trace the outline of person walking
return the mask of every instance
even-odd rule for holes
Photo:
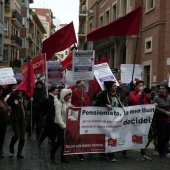
[[[106,89],[102,92],[100,94],[96,102],[95,106],[100,106],[109,108],[108,109],[108,110],[112,110],[112,107],[123,107],[123,106],[120,100],[120,95],[117,91],[117,86],[115,81],[104,81],[104,85]],[[113,151],[112,153],[108,153],[109,159],[112,162],[116,162],[116,160]]]
[[[144,82],[142,80],[138,80],[135,85],[135,90],[131,91],[129,94],[129,106],[142,105],[149,104],[148,101],[147,97],[144,91]],[[146,155],[146,148],[142,149],[140,151],[142,159],[143,160],[147,160],[152,161],[152,158]],[[125,157],[126,159],[126,151],[123,151],[122,153],[122,157]]]
[[[156,123],[157,135],[157,141],[156,148],[159,154],[160,158],[167,158],[167,149],[166,144],[169,142],[170,138],[170,97],[168,94],[168,85],[165,84],[161,84],[159,88],[159,92],[157,96],[154,97],[153,101],[156,105],[155,116],[154,114],[154,119]]]
[[[86,86],[85,81],[80,80],[75,83],[78,85],[77,88],[75,88],[72,92],[71,102],[73,106],[74,105],[76,107],[90,106],[90,99],[87,92],[85,92]],[[79,160],[83,161],[84,159],[82,154],[79,154],[78,157]]]
[[[41,102],[41,105],[43,109],[43,113],[45,117],[45,122],[44,126],[43,131],[38,142],[38,147],[40,147],[42,143],[47,136],[51,139],[51,145],[53,145],[55,141],[56,135],[54,128],[55,109],[55,105],[54,104],[58,102],[58,100],[59,88],[55,86],[52,86],[49,91],[49,95],[48,96],[44,96],[44,97]]]
[[[7,103],[11,108],[11,115],[10,115],[14,132],[14,136],[12,136],[9,147],[9,151],[12,157],[14,154],[14,146],[18,139],[19,139],[18,150],[17,154],[17,158],[23,159],[22,151],[24,146],[25,140],[25,136],[27,124],[28,118],[28,99],[23,96],[23,91],[19,90],[17,90],[13,92],[9,98],[8,97]]]
[[[42,111],[43,111],[41,106],[40,103],[42,97],[46,95],[46,92],[44,88],[43,87],[43,82],[41,81],[37,81],[36,84],[36,89],[35,87],[32,99],[33,100],[32,105],[32,129],[34,129],[35,124],[36,126],[36,140],[39,140],[41,130],[39,125],[40,119],[42,116]],[[31,126],[31,121],[29,121],[28,128],[28,134],[27,138],[30,139],[31,139],[31,131],[32,133]]]
[[[6,131],[7,127],[8,119],[9,121],[10,110],[9,106],[7,104],[4,99],[4,90],[3,86],[0,85],[0,158],[4,158],[3,150],[3,146],[5,138]]]
[[[66,127],[66,112],[67,108],[72,107],[72,105],[70,101],[71,97],[72,91],[71,89],[62,89],[60,93],[60,100],[54,104],[55,106],[55,120],[54,118],[55,127],[57,138],[57,140],[52,147],[50,157],[53,162],[55,159],[55,154],[58,148],[61,146],[61,162],[65,163],[69,163],[69,161],[67,160],[65,155],[63,155],[64,151],[64,135]]]

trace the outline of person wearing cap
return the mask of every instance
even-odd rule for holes
[[[9,98],[8,97],[7,103],[11,108],[11,112],[10,117],[11,119],[14,132],[14,134],[11,139],[9,147],[9,151],[11,155],[9,156],[13,156],[14,154],[14,146],[15,144],[18,140],[19,139],[18,147],[17,158],[23,159],[22,151],[24,146],[25,140],[25,136],[28,119],[28,99],[23,96],[23,91],[19,90],[14,90],[16,91],[13,91]]]
[[[52,147],[50,155],[50,158],[53,162],[55,159],[55,154],[60,146],[61,146],[61,162],[65,163],[69,163],[69,161],[67,160],[65,155],[63,155],[64,151],[64,135],[66,127],[66,112],[67,108],[71,107],[73,106],[70,101],[71,97],[72,91],[71,89],[62,89],[60,93],[60,100],[55,103],[54,102],[55,108],[55,117],[54,121],[55,127],[57,138],[57,140]]]
[[[135,85],[135,90],[131,91],[129,94],[129,106],[141,105],[148,104],[148,100],[146,95],[144,91],[144,82],[142,80],[138,80]],[[143,160],[147,160],[151,161],[152,159],[152,158],[146,155],[146,148],[140,150],[141,152],[140,151],[142,159]],[[126,157],[126,151],[123,151],[122,154],[123,157]]]
[[[160,158],[166,158],[167,156],[166,144],[169,142],[170,138],[170,97],[168,94],[168,85],[164,84],[163,84],[159,86],[159,91],[158,95],[154,97],[153,102],[156,103],[156,108],[154,116],[155,122],[156,120],[157,138],[157,144],[156,148],[159,154]]]
[[[4,90],[3,86],[0,85],[0,158],[4,158],[3,150],[3,146],[5,138],[6,131],[7,127],[7,124],[9,119],[10,109],[6,102],[5,103],[4,96]]]
[[[100,106],[109,108],[108,109],[108,110],[112,110],[112,107],[123,107],[123,105],[120,100],[120,95],[117,91],[117,86],[115,81],[104,81],[104,85],[106,89],[105,91],[101,92],[96,102],[95,106]],[[114,156],[114,153],[108,153],[109,159],[112,162],[116,162],[116,160]]]
[[[37,81],[35,85],[36,87],[33,94],[32,111],[32,128],[34,129],[35,124],[36,126],[36,140],[39,140],[40,135],[41,131],[40,127],[39,126],[40,118],[42,115],[42,108],[40,102],[42,98],[42,97],[46,95],[46,92],[44,88],[43,87],[43,82],[41,81]],[[28,129],[28,134],[27,138],[30,139],[31,137],[31,123],[29,120]]]

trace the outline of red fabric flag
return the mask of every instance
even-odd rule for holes
[[[24,77],[22,81],[15,89],[18,90],[23,90],[27,96],[27,97],[31,98],[33,94],[35,86],[34,73],[33,68],[32,61],[30,61],[29,64],[28,70]]]
[[[40,74],[44,72],[45,72],[46,68],[46,63],[45,54],[40,54],[42,55],[36,56],[36,57],[32,59],[32,63],[34,72],[34,74]],[[24,64],[23,64],[20,69],[20,72],[21,70],[23,76],[27,73],[29,66],[29,62],[28,62]]]
[[[103,27],[97,28],[91,31],[87,36],[87,40],[89,41],[93,41],[98,40],[112,36],[120,36],[133,35],[137,35],[139,31],[142,8],[140,7],[136,9],[122,17],[115,20],[104,26]]]
[[[110,56],[109,56],[105,58],[97,62],[97,60],[95,63],[96,65],[99,64],[107,62],[107,64],[110,58]]]
[[[48,60],[56,53],[60,51],[62,51],[64,50],[73,44],[77,42],[77,41],[74,28],[73,22],[71,22],[71,23],[60,29],[56,32],[43,42],[43,44],[42,53],[46,53],[47,60]]]
[[[66,59],[61,62],[62,68],[58,73],[57,76],[60,76],[63,71],[68,68],[72,68],[72,52],[65,58]]]

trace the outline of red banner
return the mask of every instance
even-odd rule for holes
[[[45,72],[46,66],[45,54],[42,54],[32,59],[32,63],[34,72],[34,74],[40,74],[44,72]],[[22,65],[20,69],[24,77],[25,73],[27,73],[29,65],[29,62],[31,61],[28,62],[23,65]]]

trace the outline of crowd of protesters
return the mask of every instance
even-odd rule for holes
[[[66,109],[70,107],[94,106],[107,107],[109,111],[114,107],[119,107],[139,105],[152,104],[156,105],[154,116],[151,127],[156,131],[154,138],[155,149],[158,151],[160,158],[166,158],[169,151],[168,147],[170,138],[170,101],[169,88],[167,84],[162,84],[158,86],[153,86],[151,89],[144,86],[144,81],[137,81],[135,85],[131,89],[127,89],[127,85],[120,80],[118,80],[119,86],[113,81],[105,81],[104,84],[106,90],[95,93],[92,97],[87,91],[85,93],[86,85],[85,81],[77,81],[76,85],[71,87],[65,88],[64,85],[60,86],[50,86],[47,92],[42,81],[37,81],[33,96],[31,99],[24,96],[24,91],[19,90],[15,90],[15,86],[7,93],[3,86],[0,86],[0,158],[4,158],[3,147],[8,122],[10,121],[12,125],[14,134],[11,138],[9,145],[9,150],[10,156],[14,156],[15,151],[14,147],[16,142],[19,140],[17,154],[17,158],[22,159],[24,158],[22,151],[24,146],[26,133],[27,133],[27,139],[32,139],[32,134],[35,130],[36,135],[36,139],[38,142],[38,147],[42,147],[40,146],[47,136],[51,145],[50,160],[55,162],[55,154],[61,145],[61,162],[65,163],[69,163],[67,157],[63,154],[64,150],[64,137],[66,126]],[[140,153],[143,160],[151,160],[153,159],[146,154],[146,149],[141,149]],[[100,155],[107,156],[111,162],[117,162],[114,153],[106,153]],[[80,161],[84,161],[83,154],[76,155]],[[127,159],[127,151],[122,151],[122,157]],[[32,115],[29,114],[32,107]]]

